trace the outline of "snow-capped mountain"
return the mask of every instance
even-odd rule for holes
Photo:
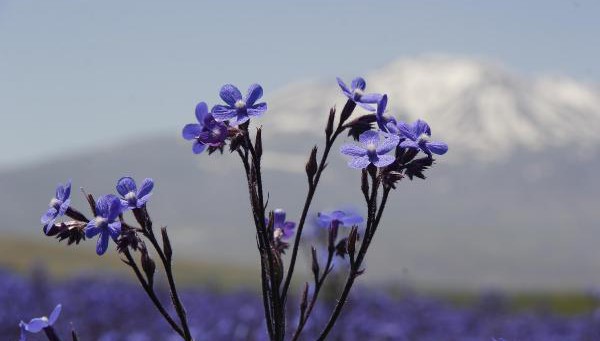
[[[567,147],[577,150],[587,150],[600,144],[600,92],[598,88],[563,77],[551,77],[529,78],[514,73],[499,65],[470,59],[446,57],[426,57],[410,59],[401,59],[365,75],[368,92],[388,93],[388,112],[398,118],[411,121],[421,118],[426,120],[432,126],[434,138],[446,141],[451,147],[450,159],[455,160],[468,155],[477,159],[490,161],[506,159],[515,150],[524,149],[533,151],[557,147]],[[292,85],[274,94],[269,102],[270,111],[277,114],[265,117],[265,125],[282,132],[307,132],[319,133],[328,107],[335,103],[342,107],[344,99],[340,95],[334,79],[327,82],[308,82]]]

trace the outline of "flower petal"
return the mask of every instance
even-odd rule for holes
[[[101,230],[101,229],[97,227],[94,218],[87,223],[87,224],[84,230],[86,238],[92,238],[102,231]]]
[[[201,143],[197,141],[195,141],[193,145],[193,153],[195,154],[199,154],[203,152],[206,149],[206,145]]]
[[[259,116],[264,113],[267,109],[267,104],[263,102],[262,102],[252,106],[247,109],[247,114],[250,116]]]
[[[182,137],[187,140],[191,140],[196,138],[200,133],[202,129],[202,126],[198,124],[188,124],[183,128],[182,133]]]
[[[398,140],[400,140],[398,136],[389,134],[384,134],[387,136],[382,140],[384,141],[381,141],[376,150],[377,154],[380,155],[385,154],[395,149],[398,145],[400,141]]]
[[[249,88],[246,97],[245,101],[247,106],[253,106],[256,101],[261,98],[263,94],[263,90],[261,86],[258,84],[251,84]]]
[[[113,221],[122,213],[122,209],[121,202],[119,198],[113,195],[107,195],[111,198],[107,199],[110,200],[109,205],[107,218],[109,222]]]
[[[70,197],[71,191],[71,180],[69,180],[65,183],[64,188],[63,198],[57,198],[60,199],[62,201],[64,201]]]
[[[209,113],[207,103],[203,102],[199,102],[201,103],[198,103],[195,109],[195,115],[197,119],[200,124],[203,124],[206,117]]]
[[[30,322],[25,324],[25,330],[32,333],[37,333],[39,332],[44,328],[48,326],[48,322],[47,318],[35,318],[30,321]]]
[[[382,96],[381,94],[369,93],[368,94],[364,94],[360,96],[360,98],[359,102],[366,103],[377,103],[381,101],[382,100]]]
[[[358,157],[364,156],[367,154],[367,150],[360,146],[352,144],[345,144],[340,147],[340,152],[343,154]]]
[[[362,169],[367,167],[370,163],[369,159],[367,156],[363,156],[361,157],[356,157],[349,161],[348,164],[351,168],[358,169]]]
[[[330,215],[325,213],[319,212],[317,217],[317,221],[320,226],[323,227],[328,227],[331,222],[333,219]]]
[[[290,236],[293,232],[296,226],[297,225],[293,222],[290,222],[288,221],[284,223],[283,228],[284,235],[286,238]]]
[[[391,164],[395,161],[395,157],[391,155],[379,155],[378,159],[372,163],[377,167],[383,167],[387,166]]]
[[[121,233],[121,223],[119,220],[108,225],[108,231],[110,235],[111,238],[116,242]]]
[[[242,99],[242,97],[241,93],[238,88],[231,84],[227,84],[222,87],[220,91],[220,98],[230,106],[233,107],[237,101]]]
[[[350,96],[351,95],[351,91],[347,86],[342,80],[341,78],[337,77],[336,78],[338,84],[344,93],[348,96]]]
[[[424,121],[420,119],[418,119],[413,125],[413,131],[416,138],[417,138],[423,134],[425,134],[429,136],[431,135],[431,130],[428,124]]]
[[[70,205],[71,199],[69,198],[61,204],[58,214],[58,216],[63,216],[66,212],[68,209]]]
[[[250,116],[248,116],[248,110],[245,111],[247,112],[238,112],[234,117],[230,119],[229,124],[235,126],[240,125],[244,123],[249,120],[250,120]]]
[[[220,105],[215,105],[212,109],[211,111],[213,116],[215,120],[221,122],[229,120],[233,118],[237,115],[237,111],[234,109],[226,106]]]
[[[381,98],[377,104],[377,109],[376,111],[377,117],[382,117],[382,116],[385,111],[387,106],[388,98],[386,94],[384,94]]]
[[[416,140],[418,136],[415,136],[414,132],[411,125],[410,125],[405,122],[402,121],[397,123],[397,127],[401,135],[411,140]]]
[[[366,84],[365,80],[361,77],[357,77],[353,79],[351,83],[351,88],[352,90],[357,89],[363,90],[366,88]]]
[[[378,145],[379,139],[379,134],[377,131],[370,130],[363,132],[359,137],[359,141],[365,146],[372,143],[373,144]]]
[[[349,227],[355,225],[361,224],[364,220],[362,216],[355,214],[349,214],[339,219],[342,223],[345,226]]]
[[[125,196],[130,192],[132,192],[137,193],[137,189],[136,184],[133,178],[129,177],[123,177],[118,180],[116,187],[117,192],[121,195]]]
[[[60,304],[58,304],[54,309],[50,315],[48,319],[48,325],[50,325],[50,326],[54,324],[58,318],[60,314],[62,309],[62,305]]]
[[[101,256],[105,253],[108,247],[109,239],[109,233],[105,231],[103,231],[100,235],[100,236],[97,241],[96,250],[97,255]]]
[[[274,226],[276,227],[280,227],[284,224],[286,216],[286,212],[282,209],[276,209],[273,211],[274,221]]]
[[[58,213],[58,212],[55,208],[51,207],[50,207],[46,213],[41,217],[41,223],[45,225],[48,224],[53,221],[56,217]]]
[[[140,188],[138,195],[138,197],[144,197],[149,194],[153,190],[154,184],[153,179],[149,178],[145,178]]]
[[[447,144],[442,142],[432,141],[433,142],[428,142],[426,143],[426,147],[434,154],[441,155],[445,154],[448,150],[448,146]]]

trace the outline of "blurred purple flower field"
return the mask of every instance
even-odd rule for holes
[[[396,296],[365,289],[355,292],[339,322],[328,339],[349,341],[361,340],[490,341],[494,338],[510,341],[600,340],[600,314],[592,312],[575,315],[557,315],[549,311],[517,312],[510,309],[505,298],[498,294],[482,295],[471,305],[455,305],[413,293]],[[31,278],[0,271],[0,334],[3,340],[17,340],[19,333],[18,322],[46,314],[58,303],[62,303],[63,311],[55,326],[58,333],[67,339],[72,326],[77,330],[81,340],[177,340],[178,336],[171,331],[141,290],[133,283],[116,279],[80,278],[57,282],[46,280],[43,275],[35,275]],[[186,289],[183,294],[187,307],[195,340],[266,340],[261,302],[259,296],[252,292],[217,293],[208,289]],[[302,340],[313,340],[328,317],[331,302],[324,302],[315,308],[314,317],[307,326]],[[298,312],[291,310],[288,324],[295,327]],[[43,334],[30,334],[27,340],[44,340]],[[162,291],[162,300],[168,300],[167,292]]]

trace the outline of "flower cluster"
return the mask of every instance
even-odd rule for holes
[[[398,120],[387,112],[388,96],[376,94],[363,94],[366,87],[365,80],[359,77],[353,80],[349,89],[338,77],[338,82],[344,94],[351,100],[369,110],[374,111],[374,119],[377,124],[377,130],[370,130],[368,125],[366,130],[363,122],[359,118],[352,123],[363,130],[358,137],[360,145],[345,144],[341,147],[340,152],[351,157],[348,166],[358,169],[363,169],[371,165],[380,168],[388,166],[395,162],[398,158],[386,154],[395,149],[397,154],[404,154],[403,150],[423,151],[430,159],[433,154],[442,155],[446,153],[448,149],[447,143],[430,141],[431,130],[428,124],[420,119],[411,124]],[[377,108],[373,109],[369,104],[377,103]]]
[[[70,196],[71,184],[70,180],[66,185],[58,184],[56,191],[56,196],[51,200],[49,209],[42,217],[42,224],[47,235],[52,236],[56,235],[60,240],[69,239],[69,244],[73,241],[78,242],[83,239],[98,236],[96,251],[98,255],[103,255],[107,249],[111,238],[116,244],[123,233],[121,215],[128,210],[138,211],[145,208],[146,203],[150,199],[154,185],[153,180],[148,178],[144,180],[139,191],[134,180],[130,177],[123,177],[117,181],[116,190],[122,197],[120,198],[113,194],[104,195],[95,200],[90,195],[88,198],[95,218],[88,219],[80,212],[70,207]],[[64,215],[69,216],[72,220],[57,224],[55,219]]]
[[[263,96],[263,89],[259,84],[254,84],[249,87],[246,97],[242,97],[240,90],[233,85],[227,84],[222,87],[220,93],[220,97],[227,105],[215,105],[209,112],[208,105],[204,102],[200,102],[196,107],[195,115],[199,123],[193,124],[188,124],[183,128],[182,133],[183,138],[187,140],[193,140],[193,152],[196,154],[202,153],[207,147],[222,147],[229,136],[229,127],[241,125],[247,122],[253,117],[257,117],[263,114],[267,109],[267,104],[263,102],[255,103]]]

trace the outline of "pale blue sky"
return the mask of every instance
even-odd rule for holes
[[[338,74],[350,78],[397,58],[436,53],[491,59],[525,74],[561,74],[596,83],[600,81],[600,1],[474,1],[330,1],[325,4],[321,1],[124,1],[0,0],[0,169],[143,135],[157,131],[170,131],[177,135],[181,126],[191,120],[194,104],[202,98],[214,103],[220,85],[230,82],[244,87],[253,82],[262,83],[267,93],[292,81],[317,78],[332,78]]]

